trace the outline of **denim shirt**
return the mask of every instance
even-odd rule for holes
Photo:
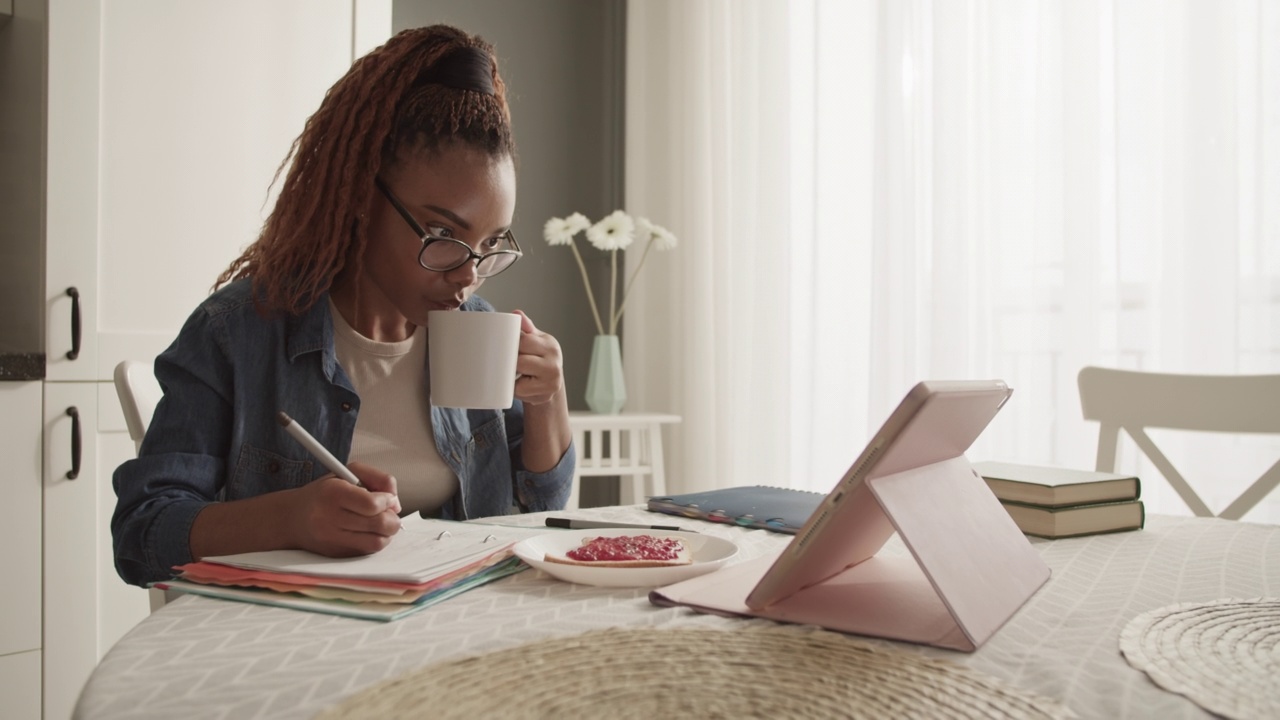
[[[140,585],[173,577],[172,567],[193,561],[188,538],[196,515],[211,502],[242,499],[304,485],[330,472],[276,423],[276,411],[285,411],[344,463],[348,458],[361,401],[336,358],[329,302],[322,296],[305,314],[262,317],[254,307],[250,280],[239,280],[219,290],[199,305],[170,347],[155,359],[155,373],[163,392],[137,456],[116,469],[113,481],[118,500],[111,523],[117,572],[127,582]],[[509,410],[467,410],[431,407],[431,419],[438,453],[459,479],[459,491],[441,509],[441,518],[457,519],[561,509],[568,498],[576,456],[572,444],[554,469],[539,474],[522,467],[523,406],[518,399]],[[473,295],[461,311],[492,311],[490,304]]]

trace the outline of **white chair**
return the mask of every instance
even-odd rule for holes
[[[663,424],[681,422],[680,416],[654,413],[625,413],[609,415],[584,412],[570,412],[570,421],[577,457],[570,498],[565,506],[569,509],[579,508],[581,478],[589,476],[617,476],[621,479],[620,498],[623,503],[640,504],[649,496],[666,494],[665,473],[661,431]]]
[[[129,434],[135,445],[135,453],[139,450],[157,404],[163,394],[150,364],[134,360],[127,360],[119,363],[115,368],[113,374],[114,383],[122,408]],[[166,592],[152,587],[148,592],[152,612],[163,606],[169,598]]]
[[[128,431],[135,444],[135,452],[139,449],[157,404],[162,396],[162,392],[149,364],[134,360],[127,360],[119,363],[114,370],[114,383],[123,411]]]
[[[1084,367],[1077,376],[1084,419],[1100,422],[1096,470],[1114,472],[1119,434],[1123,429],[1197,516],[1214,517],[1213,513],[1146,433],[1147,428],[1226,433],[1280,434],[1280,375],[1249,375],[1227,376],[1170,374],[1091,367]],[[1222,511],[1217,517],[1238,520],[1280,484],[1280,461],[1277,461]]]

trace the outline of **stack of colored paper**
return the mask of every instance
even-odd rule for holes
[[[515,543],[545,530],[410,518],[386,549],[372,555],[352,558],[330,558],[299,550],[259,552],[213,557],[174,568],[180,573],[177,579],[155,584],[162,589],[357,618],[394,620],[480,585],[519,572],[527,567],[511,551]]]

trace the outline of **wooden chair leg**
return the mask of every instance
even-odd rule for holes
[[[582,477],[575,471],[573,477],[569,496],[565,505],[565,509],[578,509],[580,506],[580,496]]]
[[[625,476],[620,476],[621,484],[625,486],[620,488],[620,503],[641,504],[645,503],[644,491],[645,483],[644,474],[632,474]]]
[[[588,453],[588,449],[585,444],[585,431],[575,431],[573,441],[577,455],[577,461],[572,479],[571,490],[565,509],[578,509],[580,505],[580,497],[582,477],[581,471],[583,467],[588,467],[591,463],[592,456]],[[598,452],[597,448],[591,448],[592,452]]]
[[[647,460],[651,468],[651,481],[648,490],[649,497],[667,495],[665,480],[665,466],[661,433],[661,424],[655,423],[650,426],[648,438],[649,439]]]

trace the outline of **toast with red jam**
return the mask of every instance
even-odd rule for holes
[[[626,536],[601,536],[584,538],[582,544],[561,556],[546,554],[544,559],[548,562],[582,566],[635,568],[686,565],[692,563],[692,553],[684,538],[644,535]]]

